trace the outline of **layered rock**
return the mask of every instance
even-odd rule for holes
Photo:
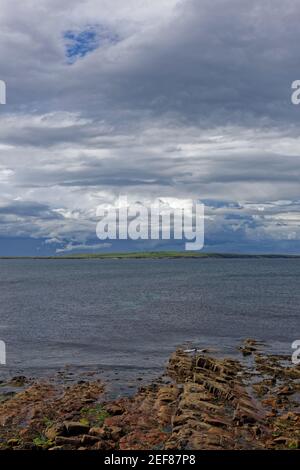
[[[2,449],[30,449],[39,448],[52,450],[77,449],[111,450],[200,449],[216,450],[227,449],[299,449],[300,432],[299,385],[300,368],[291,364],[285,357],[263,355],[259,344],[252,340],[246,340],[241,348],[242,357],[247,357],[247,362],[212,357],[203,352],[177,350],[170,358],[165,375],[148,386],[142,388],[132,397],[106,402],[103,393],[103,385],[97,382],[79,384],[65,388],[46,383],[28,383],[22,380],[26,388],[0,404],[0,444]]]

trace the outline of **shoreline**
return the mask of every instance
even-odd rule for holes
[[[165,373],[139,388],[132,396],[113,399],[107,399],[105,383],[100,380],[79,380],[73,385],[52,384],[44,380],[33,380],[23,377],[16,377],[10,384],[20,387],[20,391],[7,397],[2,396],[0,404],[0,449],[88,450],[185,449],[195,450],[210,449],[298,449],[300,440],[300,367],[290,363],[288,356],[266,355],[261,344],[253,340],[245,340],[239,351],[244,360],[215,357],[208,351],[185,350],[179,349],[171,355]]]
[[[210,258],[215,259],[300,259],[300,255],[296,254],[265,254],[219,253],[211,253],[180,251],[176,252],[168,251],[158,251],[156,252],[133,252],[99,253],[95,254],[89,253],[82,253],[57,256],[0,256],[0,260],[88,260],[93,259],[97,260],[110,259],[206,259]]]

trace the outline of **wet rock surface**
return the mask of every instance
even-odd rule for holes
[[[22,388],[12,395],[5,396],[0,402],[0,449],[85,450],[131,450],[140,449],[153,450],[192,449],[298,449],[300,440],[300,367],[292,364],[289,357],[264,355],[262,345],[248,338],[240,348],[241,361],[213,357],[204,350],[185,351],[180,349],[173,353],[169,361],[165,375],[145,387],[141,387],[134,396],[121,398],[113,401],[106,401],[103,384],[98,381],[80,382],[75,385],[64,386],[45,382],[33,382],[22,376],[13,382]]]

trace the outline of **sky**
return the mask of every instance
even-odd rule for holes
[[[250,2],[233,0],[66,0],[1,0],[0,21],[0,77],[7,85],[7,104],[0,106],[0,255],[45,255],[149,249],[182,249],[182,245],[173,241],[125,242],[102,243],[96,236],[97,212],[98,204],[113,204],[121,194],[134,199],[151,201],[157,198],[188,198],[205,203],[205,251],[248,253],[300,253],[300,107],[291,103],[291,83],[300,78],[300,13],[298,0],[254,0]]]

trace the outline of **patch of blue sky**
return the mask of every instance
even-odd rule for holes
[[[65,31],[63,35],[65,42],[65,52],[69,63],[74,63],[77,59],[82,58],[103,45],[108,44],[116,44],[120,40],[118,35],[114,33],[105,27],[98,25],[88,26],[84,29],[80,31],[69,30]]]

